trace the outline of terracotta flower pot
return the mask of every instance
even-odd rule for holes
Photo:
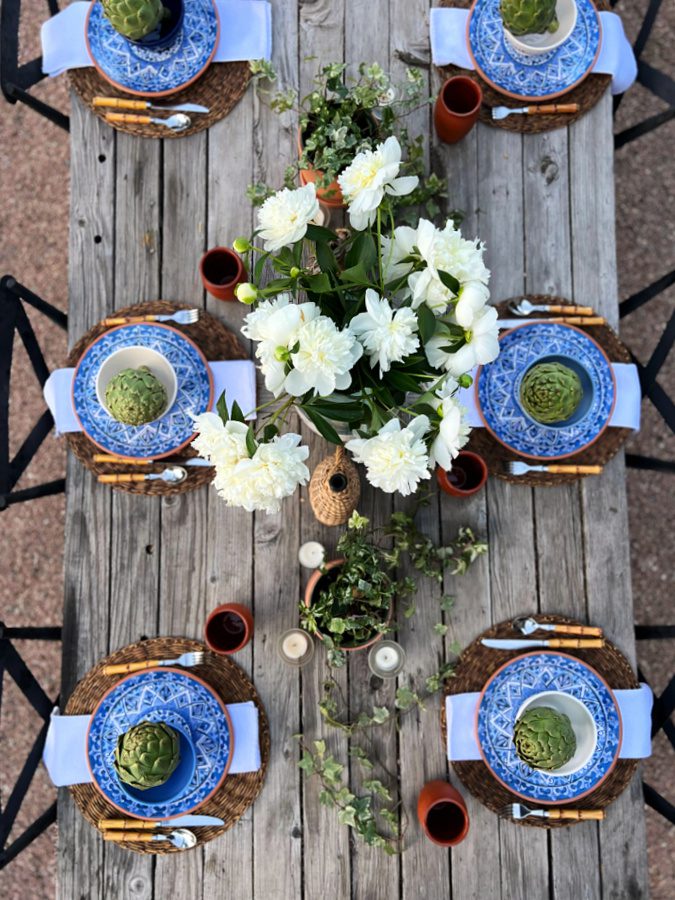
[[[440,467],[436,468],[436,476],[439,485],[444,492],[455,497],[467,497],[477,493],[484,487],[488,477],[488,468],[482,457],[470,451],[461,451],[453,461],[452,469],[448,472]]]
[[[317,196],[321,203],[330,208],[345,208],[346,206],[342,192],[337,181],[335,179],[327,188],[317,188],[316,192]],[[323,178],[324,173],[320,170],[310,169],[300,169],[299,173],[301,184],[304,186],[310,183],[316,183],[319,179]],[[298,154],[301,155],[303,151],[303,146],[302,133],[299,127],[297,134]]]
[[[468,834],[470,824],[466,805],[461,795],[454,787],[444,780],[434,780],[425,784],[418,797],[417,810],[419,822],[429,840],[442,847],[450,847],[459,844]]]
[[[319,584],[325,573],[317,569],[311,576],[308,582],[305,590],[304,601],[305,606],[309,609],[312,604],[313,596]],[[364,643],[354,646],[349,646],[341,645],[340,649],[349,652],[364,649],[371,646],[383,637],[383,633],[379,633]],[[340,566],[345,562],[344,558],[337,558],[324,564],[324,569],[328,572]],[[393,607],[389,607],[386,620],[387,624],[391,621],[393,614]],[[316,636],[323,641],[324,637],[320,632],[316,632]]]
[[[434,125],[439,138],[446,143],[454,143],[462,139],[471,129],[477,121],[482,100],[482,91],[477,82],[466,76],[456,76],[447,80],[441,89],[434,107]]]
[[[229,655],[242,649],[250,640],[253,635],[254,625],[253,617],[249,608],[237,603],[220,605],[209,614],[205,627],[205,641],[208,647],[215,653]]]
[[[206,252],[199,262],[199,271],[204,286],[207,292],[219,300],[230,301],[235,299],[235,289],[237,285],[246,281],[248,276],[244,265],[240,257],[232,250],[226,247],[216,247]]]

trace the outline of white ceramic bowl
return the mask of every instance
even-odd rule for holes
[[[563,766],[555,770],[542,770],[552,777],[561,777],[575,773],[585,766],[595,751],[597,740],[597,730],[593,718],[588,710],[581,701],[565,693],[557,691],[550,691],[534,695],[524,702],[519,709],[516,718],[517,722],[527,709],[535,707],[549,707],[568,716],[575,734],[577,745],[576,751],[572,758]]]
[[[117,350],[105,359],[96,375],[96,392],[99,403],[109,412],[105,399],[106,388],[111,380],[124,369],[145,366],[155,375],[165,388],[167,396],[167,404],[161,415],[171,408],[175,400],[177,392],[177,377],[172,366],[164,356],[157,351],[143,346],[132,346]]]
[[[526,55],[531,56],[541,55],[555,49],[563,44],[570,36],[576,24],[578,11],[575,0],[557,0],[556,10],[559,26],[555,32],[546,32],[542,34],[534,34],[515,36],[510,33],[508,29],[504,28],[505,37],[516,49]]]

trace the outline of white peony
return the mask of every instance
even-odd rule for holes
[[[405,496],[415,492],[420,481],[430,477],[428,452],[423,437],[429,427],[429,419],[425,416],[419,416],[411,421],[406,427],[402,429],[398,419],[392,419],[384,425],[377,435],[369,439],[355,438],[347,443],[347,448],[353,455],[356,461],[365,465],[367,477],[371,484],[387,493],[398,492]]]
[[[228,505],[242,507],[248,511],[263,510],[268,513],[279,512],[282,499],[293,494],[297,487],[308,482],[310,474],[305,462],[309,455],[309,447],[300,445],[301,438],[299,434],[288,433],[275,437],[271,442],[258,445],[254,456],[242,458],[232,467],[221,467],[217,465],[214,485]]]
[[[299,344],[298,350],[289,356],[293,367],[286,377],[285,390],[293,396],[300,396],[311,390],[316,394],[326,396],[337,390],[345,390],[351,383],[351,369],[363,353],[363,349],[350,329],[339,330],[332,320],[325,316],[318,316],[305,324],[297,333],[295,342]]]
[[[493,361],[499,355],[497,312],[494,307],[485,307],[474,319],[470,330],[465,331],[466,343],[453,354],[444,349],[449,343],[448,337],[442,334],[433,336],[425,346],[426,356],[431,366],[437,369],[444,369],[455,377],[470,371],[477,365],[482,365]]]
[[[416,334],[418,328],[417,317],[409,307],[403,307],[394,311],[386,298],[380,297],[373,289],[367,289],[365,294],[366,312],[360,313],[352,319],[349,326],[369,355],[370,363],[373,368],[379,363],[381,374],[389,371],[392,362],[399,362],[419,347],[419,340]]]
[[[248,456],[246,445],[246,435],[248,428],[246,424],[231,420],[225,424],[217,413],[206,412],[194,417],[195,429],[198,433],[191,443],[202,457],[212,462],[219,467],[228,468],[233,466],[241,459]]]
[[[454,378],[449,376],[436,394],[431,403],[441,417],[439,433],[432,443],[430,450],[430,461],[447,471],[451,469],[452,461],[458,454],[461,449],[468,441],[471,429],[465,418],[466,410],[458,401],[455,396],[458,386]]]
[[[258,228],[266,251],[274,252],[301,239],[305,236],[308,224],[319,214],[319,205],[314,184],[309,182],[306,186],[293,190],[286,188],[274,194],[265,201],[258,212]]]
[[[417,176],[398,177],[401,161],[401,148],[397,139],[391,135],[383,144],[378,145],[374,151],[366,150],[358,154],[351,163],[338,177],[339,185],[348,204],[351,227],[360,231],[373,224],[377,210],[386,194],[401,196],[411,193],[418,184]]]

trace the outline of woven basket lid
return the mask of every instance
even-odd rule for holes
[[[349,458],[343,447],[338,447],[335,453],[323,459],[314,470],[309,484],[309,496],[312,509],[317,519],[321,524],[332,526],[344,524],[356,508],[360,498],[360,482],[357,468]]]

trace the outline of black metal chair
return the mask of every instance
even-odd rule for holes
[[[53,803],[7,846],[8,839],[23,801],[28,791],[34,775],[40,763],[52,708],[58,703],[58,697],[51,701],[12,643],[11,639],[61,641],[61,631],[60,627],[24,628],[9,628],[0,622],[0,703],[2,699],[3,680],[5,672],[11,677],[23,695],[44,722],[28,753],[16,783],[10,792],[4,807],[0,808],[0,869],[2,869],[56,820],[57,804]]]
[[[40,387],[43,387],[49,375],[49,371],[24,305],[28,304],[63,329],[67,329],[67,315],[18,283],[12,276],[6,275],[0,279],[0,511],[15,503],[64,492],[65,480],[59,479],[20,490],[13,490],[54,424],[51,413],[47,410],[42,414],[13,457],[9,455],[9,437],[10,431],[9,410],[10,382],[15,332],[19,335],[25,348]]]
[[[19,26],[21,14],[21,0],[2,0],[0,7],[0,88],[6,100],[13,105],[19,100],[65,130],[69,130],[69,117],[60,111],[30,94],[29,89],[46,77],[42,71],[42,56],[19,66]],[[54,15],[59,12],[57,0],[46,0],[49,14]]]

